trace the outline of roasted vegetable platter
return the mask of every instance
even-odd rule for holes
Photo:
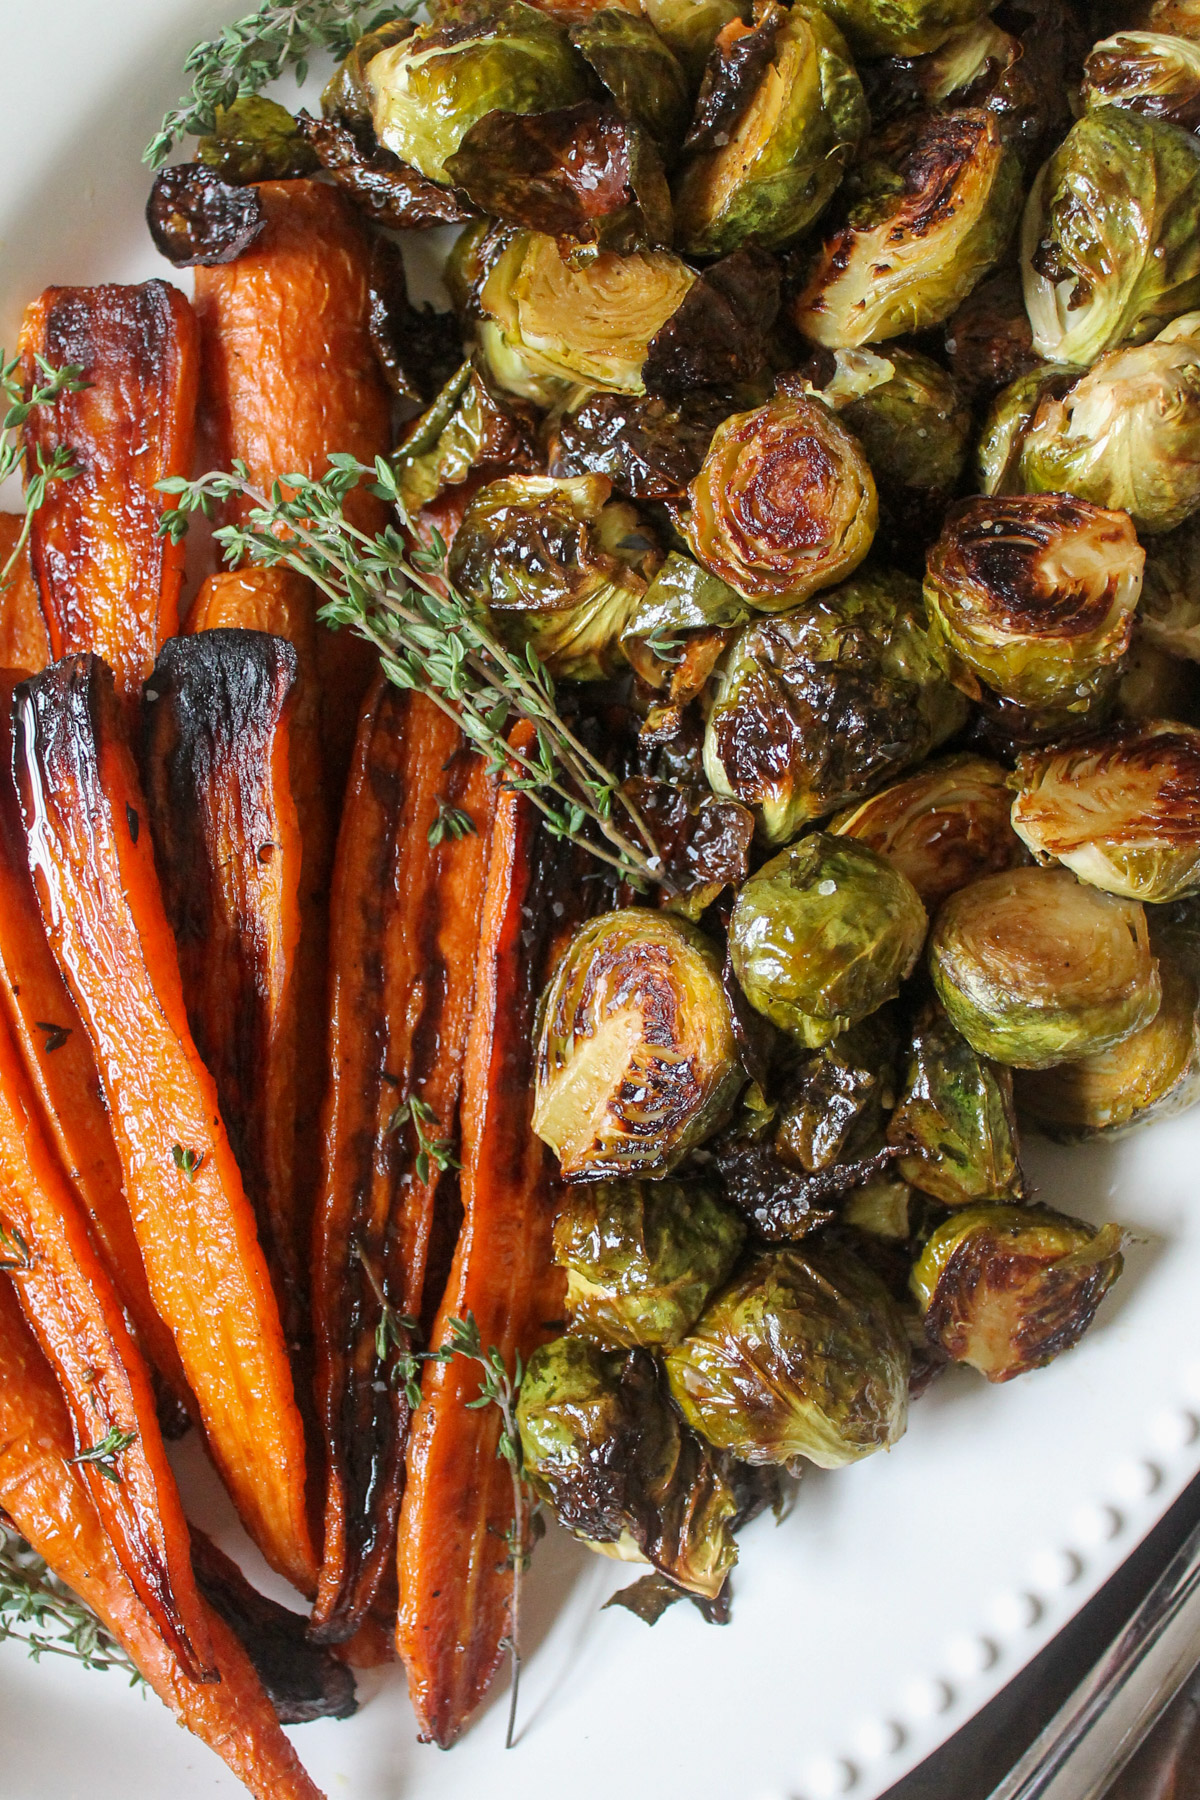
[[[0,128],[0,340],[14,347],[5,442],[26,453],[0,504],[0,1758],[5,1796],[881,1793],[992,1694],[1101,1583],[1200,1465],[1200,17],[1016,0],[603,8],[273,6],[189,59],[187,103],[164,119],[191,49],[238,15],[203,3],[9,4]]]

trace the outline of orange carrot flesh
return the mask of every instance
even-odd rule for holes
[[[28,674],[39,672],[51,659],[49,640],[29,551],[28,546],[19,553],[6,583],[0,587],[0,669],[18,670]],[[23,515],[0,513],[0,571],[7,565],[16,548],[24,522]]]
[[[115,1558],[84,1477],[69,1461],[73,1451],[70,1421],[50,1367],[24,1323],[8,1285],[0,1281],[0,1508],[45,1562],[97,1614],[159,1696],[186,1727],[216,1752],[259,1800],[322,1800],[319,1792],[303,1770],[239,1642],[207,1607],[202,1610],[220,1680],[196,1682],[165,1646],[154,1621]]]
[[[475,999],[463,1078],[462,1115],[462,1231],[432,1341],[438,1347],[448,1338],[448,1320],[474,1314],[484,1347],[498,1349],[508,1367],[561,1327],[564,1295],[552,1255],[554,1184],[546,1152],[532,1131],[533,1025],[554,934],[549,901],[580,889],[563,883],[561,862],[527,800],[505,791],[497,803],[482,916]],[[400,1603],[397,1638],[422,1736],[446,1748],[454,1741],[485,1694],[502,1660],[511,1624],[513,1572],[504,1547],[514,1522],[511,1474],[496,1454],[501,1420],[495,1408],[470,1409],[479,1394],[480,1370],[458,1357],[426,1366],[422,1397],[410,1437],[398,1556]]]
[[[59,446],[71,447],[78,471],[70,480],[54,482],[32,523],[32,556],[54,657],[92,651],[110,663],[123,697],[137,698],[162,642],[177,631],[184,548],[158,536],[158,522],[172,502],[156,490],[156,482],[191,473],[200,351],[194,315],[184,294],[160,280],[139,285],[49,289],[27,310],[20,345],[27,372],[38,355],[55,367],[79,364],[89,385],[34,410],[25,429],[28,453],[49,456]]]
[[[315,1564],[306,1521],[304,1436],[280,1319],[253,1213],[221,1118],[213,1079],[202,1063],[188,1028],[178,958],[159,887],[143,797],[111,675],[95,657],[64,659],[17,690],[15,764],[32,866],[51,947],[72,991],[104,1084],[133,1220],[155,1305],[172,1331],[216,1464],[252,1537],[273,1566],[306,1592],[315,1585]]]
[[[457,727],[430,702],[381,683],[364,715],[342,823],[331,899],[332,1013],[322,1181],[313,1248],[318,1409],[327,1447],[326,1532],[314,1634],[325,1641],[343,1641],[359,1628],[392,1572],[409,1410],[402,1385],[390,1385],[376,1346],[381,1290],[396,1315],[422,1316],[430,1252],[442,1213],[458,1216],[452,1169],[417,1168],[420,1147],[412,1121],[393,1123],[397,1109],[414,1097],[429,1113],[423,1128],[432,1139],[452,1140],[472,994],[486,834],[495,788],[481,759],[467,751]],[[434,837],[440,802],[466,814],[475,829],[465,835]]]

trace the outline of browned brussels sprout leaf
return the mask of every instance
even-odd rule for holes
[[[521,1387],[517,1411],[525,1473],[565,1528],[589,1544],[625,1559],[648,1562],[686,1590],[715,1599],[738,1556],[731,1526],[739,1510],[737,1498],[706,1446],[680,1421],[663,1394],[654,1358],[642,1348],[613,1356],[588,1340],[567,1336],[543,1346],[531,1356]]]
[[[926,1335],[954,1361],[969,1364],[993,1382],[1002,1382],[1047,1363],[1076,1344],[1092,1321],[1102,1298],[1121,1273],[1123,1232],[1113,1224],[1100,1229],[1048,1209],[993,1204],[973,1206],[951,1215],[930,1238],[912,1273],[912,1290],[924,1315]]]
[[[381,235],[371,244],[369,333],[385,379],[399,397],[417,404],[426,404],[438,391],[458,365],[462,354],[459,328],[454,314],[410,303],[403,260],[398,245]]]
[[[573,20],[568,28],[572,43],[594,70],[614,99],[621,114],[644,131],[653,140],[666,160],[676,151],[687,127],[690,107],[690,83],[680,63],[647,17],[616,7],[606,7]]]
[[[710,266],[691,284],[677,308],[649,343],[641,378],[648,393],[681,400],[697,387],[731,387],[760,378],[766,369],[766,340],[779,312],[781,287],[778,265],[766,252],[744,247]]]
[[[978,489],[985,494],[1021,494],[1034,485],[1026,479],[1021,467],[1025,440],[1044,398],[1062,398],[1075,383],[1077,372],[1063,365],[1035,360],[1032,367],[1016,377],[994,397],[985,415],[975,457]],[[1053,483],[1040,483],[1041,487],[1052,487]]]
[[[953,376],[961,393],[968,401],[985,400],[1038,365],[1039,359],[1032,349],[1032,330],[1025,310],[1020,277],[1016,269],[1006,270],[979,284],[946,323],[945,343]]]
[[[478,208],[509,223],[566,240],[623,253],[671,242],[671,201],[662,165],[651,140],[610,105],[587,102],[537,114],[491,111],[475,122],[446,161],[446,173]]]
[[[176,165],[158,171],[147,205],[145,218],[157,250],[177,268],[234,262],[265,231],[268,218],[256,190],[231,184],[201,163]]]
[[[881,1147],[885,1116],[895,1103],[900,1036],[891,1008],[885,1007],[845,1030],[831,1043],[800,1059],[784,1080],[774,1144],[779,1155],[790,1167],[814,1174]]]
[[[732,130],[750,104],[761,79],[774,55],[776,38],[788,12],[775,0],[758,0],[752,25],[737,17],[720,31],[707,64],[684,148],[691,152],[727,146]]]
[[[478,371],[468,361],[458,368],[428,408],[405,432],[393,457],[398,492],[410,519],[449,487],[464,483],[470,476],[493,465],[496,472],[530,472],[537,466],[528,421],[493,396]]]
[[[302,115],[298,124],[321,167],[372,221],[391,230],[419,229],[465,221],[475,216],[475,210],[461,193],[433,181],[372,141],[370,150],[362,149],[362,140],[351,128],[334,120],[315,119]]]
[[[670,1389],[687,1422],[713,1444],[752,1464],[787,1464],[800,1455],[827,1469],[843,1466],[897,1442],[906,1427],[910,1352],[902,1318],[881,1280],[863,1263],[844,1250],[830,1249],[803,1255],[796,1249],[779,1249],[756,1256],[706,1310],[693,1334],[666,1356]]]
[[[702,387],[671,401],[655,396],[642,398],[601,392],[589,394],[579,406],[558,416],[550,436],[548,474],[558,477],[594,474],[609,476],[616,488],[634,500],[679,499],[700,469],[716,428],[735,407],[732,398],[717,391]]]
[[[216,107],[214,131],[198,141],[198,160],[229,182],[244,184],[306,176],[319,168],[318,157],[306,138],[297,119],[280,104],[256,93],[236,98],[228,107]]]
[[[950,1207],[987,1197],[1020,1199],[1025,1191],[1019,1157],[1011,1072],[979,1056],[952,1025],[940,1005],[930,1000],[917,1019],[904,1087],[888,1128],[888,1141],[902,1152],[896,1169],[906,1181]]]
[[[696,800],[673,783],[633,777],[623,789],[634,799],[654,838],[675,888],[669,907],[696,921],[727,887],[738,887],[746,878],[754,832],[753,816],[738,803],[708,795]]]
[[[620,1590],[604,1603],[600,1610],[616,1607],[629,1611],[648,1626],[653,1626],[673,1604],[683,1600],[690,1600],[710,1624],[725,1624],[730,1621],[725,1589],[715,1602],[690,1593],[655,1570]]]
[[[1112,104],[1167,121],[1194,133],[1200,125],[1200,45],[1172,33],[1123,30],[1096,44],[1085,61],[1081,96],[1087,109]]]

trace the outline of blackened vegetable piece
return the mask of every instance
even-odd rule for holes
[[[902,1318],[882,1282],[864,1264],[845,1251],[783,1249],[757,1255],[707,1309],[694,1332],[666,1357],[670,1389],[687,1422],[712,1444],[752,1464],[785,1464],[801,1456],[824,1468],[839,1468],[896,1443],[906,1428],[910,1353]]]
[[[918,1016],[903,1088],[888,1127],[888,1141],[903,1152],[895,1167],[906,1181],[951,1207],[984,1198],[1021,1198],[1025,1189],[1020,1165],[1011,1071],[979,1056],[950,1022],[940,1005],[931,1000]]]
[[[558,478],[588,474],[607,475],[619,491],[636,500],[679,499],[701,467],[716,428],[733,410],[733,401],[717,389],[694,390],[673,401],[656,396],[645,398],[605,393],[590,393],[578,407],[558,415],[550,440],[548,473]]]
[[[777,264],[763,251],[743,247],[702,271],[681,299],[680,305],[650,341],[641,377],[648,392],[682,401],[698,387],[718,387],[757,381],[765,375],[767,340],[780,305],[780,276]]]
[[[753,815],[738,803],[706,793],[696,796],[674,782],[634,777],[622,789],[634,800],[656,843],[673,886],[670,908],[696,921],[727,887],[739,887],[747,875],[754,834]],[[703,659],[695,648],[704,634],[693,634],[692,660],[698,664],[699,685],[703,686]],[[686,656],[675,668],[676,678],[689,679],[683,673],[688,660]],[[674,683],[668,690],[668,700],[674,700]],[[630,650],[631,659],[637,664],[637,656]]]
[[[373,143],[364,151],[361,134],[334,119],[313,119],[303,115],[297,124],[316,161],[367,217],[390,230],[409,230],[461,222],[473,216],[474,209],[460,192],[432,180]]]
[[[157,173],[146,208],[147,225],[157,250],[178,268],[233,262],[266,230],[267,216],[255,189],[232,184],[202,162],[167,167]]]
[[[966,401],[985,399],[1037,366],[1039,359],[1032,347],[1032,331],[1025,308],[1019,273],[1008,268],[980,283],[946,322],[945,345],[955,383]]]
[[[913,1271],[911,1287],[924,1315],[926,1336],[954,1361],[968,1364],[996,1383],[1046,1364],[1075,1345],[1091,1323],[1101,1300],[1123,1270],[1121,1230],[1112,1224],[1100,1229],[1048,1209],[982,1204],[953,1214],[931,1237]]]
[[[832,1042],[803,1057],[782,1079],[779,1112],[773,1138],[775,1151],[788,1166],[814,1175],[881,1148],[885,1118],[895,1102],[900,1044],[894,1009],[885,1006],[842,1032]]]
[[[369,330],[378,363],[389,386],[399,398],[422,406],[432,401],[460,363],[462,352],[458,325],[453,313],[410,303],[402,255],[396,243],[380,235],[372,242],[369,281]]]
[[[721,29],[708,61],[683,149],[693,153],[722,147],[728,143],[732,131],[751,104],[762,77],[772,61],[779,32],[787,17],[787,10],[776,0],[759,0],[752,24],[739,17]]]

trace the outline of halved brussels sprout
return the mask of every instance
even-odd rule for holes
[[[1200,890],[1200,729],[1162,721],[1130,721],[1059,749],[1030,752],[1020,758],[1014,780],[1013,827],[1041,863],[1059,861],[1085,882],[1111,893],[1151,902],[1169,901]]]
[[[773,1143],[777,1155],[787,1166],[812,1174],[876,1153],[881,1148],[886,1115],[895,1103],[899,1034],[890,1008],[884,1007],[839,1034],[835,1041],[802,1058],[797,1068],[789,1073],[783,1085]]]
[[[787,841],[802,825],[866,795],[887,777],[920,760],[964,723],[966,703],[946,679],[935,658],[917,585],[907,577],[884,573],[855,579],[793,611],[748,624],[734,641],[717,676],[705,733],[704,765],[712,790],[756,808],[763,837],[772,844]]]
[[[1174,322],[1152,342],[1108,353],[1060,397],[1049,391],[1040,401],[1022,441],[1016,481],[1027,490],[1068,492],[1095,503],[1127,510],[1141,533],[1173,530],[1200,505],[1200,314],[1189,314]]]
[[[1041,364],[1017,377],[994,398],[985,416],[976,452],[976,462],[979,490],[987,495],[1025,492],[1025,484],[1021,476],[1021,461],[1026,435],[1044,398],[1048,396],[1057,398],[1068,392],[1077,378],[1077,372],[1061,364]]]
[[[907,1182],[949,1206],[956,1207],[986,1197],[1020,1199],[1024,1191],[1013,1103],[1012,1072],[979,1056],[933,1000],[918,1015],[903,1090],[888,1127],[888,1142],[904,1151],[894,1167]]]
[[[1192,132],[1200,125],[1200,45],[1174,34],[1136,30],[1121,31],[1095,45],[1085,60],[1081,96],[1088,110],[1111,104],[1168,121]]]
[[[919,56],[938,50],[954,32],[982,20],[990,9],[991,0],[827,0],[827,7],[857,53],[866,56]]]
[[[1142,904],[1083,885],[1066,869],[1021,868],[984,878],[950,897],[937,916],[930,939],[929,959],[934,984],[952,1023],[980,1055],[1010,1066],[1041,1069],[1107,1049],[1154,1019],[1160,1004],[1160,981]]]
[[[1086,714],[1112,688],[1119,665],[1129,646],[1145,558],[1128,515],[1056,493],[968,498],[949,510],[941,536],[929,554],[924,592],[933,636],[953,681],[974,698],[982,684],[1024,707],[1048,707]]]
[[[672,1346],[694,1325],[712,1293],[727,1279],[745,1239],[745,1223],[702,1182],[669,1181],[606,1183],[568,1190],[554,1226],[555,1260],[568,1271],[567,1303],[572,1330],[612,1346]]]
[[[631,906],[592,920],[575,933],[540,1003],[533,1126],[558,1157],[565,1180],[594,1181],[612,1177],[666,1175],[727,1118],[743,1082],[730,1006],[721,978],[721,961],[713,945],[698,929],[673,914]]]
[[[1153,537],[1148,545],[1138,617],[1142,633],[1153,644],[1174,656],[1200,663],[1200,518],[1193,517],[1171,532]]]
[[[620,638],[642,597],[658,556],[632,506],[610,499],[611,485],[603,476],[585,476],[567,480],[517,475],[489,483],[473,497],[455,536],[448,564],[449,576],[463,595],[487,610],[501,635],[514,646],[532,646],[551,673],[577,680],[600,679],[624,663]]]
[[[472,125],[496,110],[526,115],[571,105],[589,98],[586,66],[573,48],[562,26],[523,0],[509,0],[505,5],[485,10],[476,22],[462,18],[431,22],[373,57],[364,71],[378,142],[433,181],[450,182],[448,163]]]
[[[909,881],[884,859],[853,840],[816,832],[797,841],[764,865],[741,889],[730,921],[729,947],[734,973],[746,997],[757,1010],[810,1047],[817,1048],[894,996],[919,959],[927,927],[926,913]]]
[[[903,153],[868,174],[868,196],[852,210],[849,222],[826,242],[795,304],[794,321],[807,337],[829,347],[857,347],[927,328],[948,318],[1003,252],[1019,213],[1021,180],[1017,157],[1004,145],[996,117],[981,110],[969,109],[904,121]]]
[[[737,1498],[703,1443],[680,1422],[662,1392],[653,1358],[643,1350],[611,1356],[589,1340],[566,1336],[540,1347],[529,1360],[519,1394],[517,1416],[525,1472],[537,1492],[547,1501],[561,1524],[590,1547],[623,1560],[648,1562],[689,1592],[715,1599],[738,1556],[731,1528],[739,1509]]]
[[[843,1467],[898,1441],[906,1428],[910,1352],[903,1323],[883,1283],[862,1263],[845,1251],[825,1250],[805,1256],[793,1248],[757,1255],[702,1316],[695,1332],[667,1355],[666,1368],[671,1391],[687,1422],[711,1443],[751,1464],[786,1464],[801,1456],[823,1468]]]
[[[479,343],[500,386],[545,405],[580,385],[633,394],[645,392],[642,372],[651,341],[675,312],[696,279],[695,273],[669,251],[647,251],[625,256],[603,251],[581,267],[572,267],[552,237],[533,232],[515,232],[491,262],[477,291],[482,318]]]
[[[1116,1137],[1152,1119],[1180,1112],[1200,1101],[1200,985],[1180,960],[1155,939],[1163,994],[1158,1014],[1151,1022],[1113,1047],[1076,1062],[1064,1063],[1033,1078],[1018,1073],[1014,1090],[1022,1115],[1033,1119],[1046,1134],[1065,1142],[1100,1135]]]
[[[750,240],[767,248],[782,244],[807,229],[827,204],[868,124],[865,98],[845,41],[823,11],[797,0],[779,23],[770,59],[736,117],[712,142],[699,144],[686,163],[674,193],[678,241],[688,255],[719,256]],[[728,37],[744,28],[735,23],[722,32],[714,56],[719,57]]]
[[[306,176],[318,168],[318,158],[303,135],[295,117],[279,103],[258,94],[241,95],[229,105],[215,107],[213,132],[200,138],[197,148],[197,159],[227,181],[244,184]]]
[[[870,548],[877,517],[876,485],[860,446],[823,404],[811,398],[782,396],[755,410],[733,415],[717,429],[703,466],[688,488],[690,505],[682,526],[696,558],[761,611],[782,611],[853,572]]]
[[[412,516],[447,488],[463,483],[478,468],[494,463],[518,473],[534,468],[533,449],[520,421],[497,402],[476,370],[468,361],[457,370],[424,413],[406,431],[394,456],[398,490],[408,515]]]
[[[647,17],[616,7],[605,7],[572,20],[569,29],[571,40],[614,98],[622,115],[645,131],[668,159],[675,153],[687,130],[691,107],[690,84],[681,64]]]
[[[911,1287],[923,1313],[926,1334],[951,1360],[971,1365],[992,1382],[1001,1382],[1046,1364],[1076,1344],[1093,1319],[1101,1299],[1121,1273],[1123,1232],[1111,1224],[1100,1229],[1048,1209],[982,1204],[954,1214],[932,1235],[913,1270]]]
[[[1176,127],[1110,105],[1083,115],[1041,171],[1030,194],[1022,228],[1022,260],[1026,306],[1033,328],[1033,350],[1048,360],[1087,367],[1108,350],[1149,338],[1167,321],[1200,303],[1200,236],[1193,227],[1200,202],[1200,144]]]
[[[832,833],[862,841],[898,868],[913,885],[931,917],[949,895],[982,876],[1006,868],[1021,859],[1021,848],[1010,823],[1011,794],[1006,770],[1000,764],[972,754],[958,754],[934,761],[860,804],[835,816],[826,827]]]

